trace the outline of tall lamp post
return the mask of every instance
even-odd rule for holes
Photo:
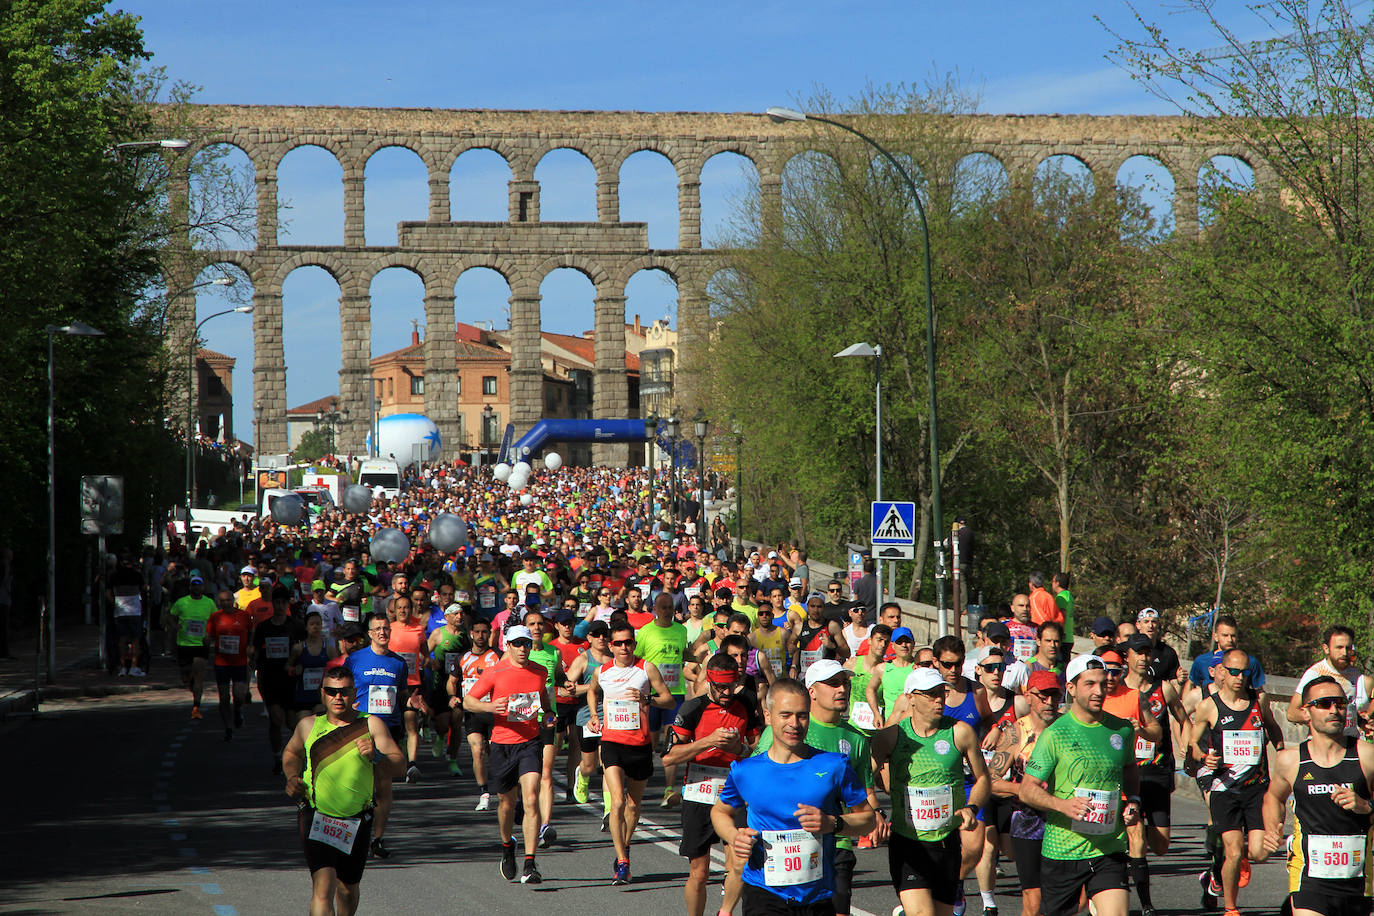
[[[382,407],[382,402],[380,398],[374,398],[373,415],[372,457],[380,457],[380,440],[379,442],[380,411]]]
[[[924,207],[916,185],[910,174],[892,154],[872,138],[851,126],[838,121],[781,107],[771,107],[765,112],[773,121],[816,121],[830,125],[854,135],[877,151],[898,173],[907,187],[919,214],[924,242],[925,293],[927,313],[927,361],[930,439],[932,527],[935,556],[935,574],[939,632],[941,636],[949,634],[948,616],[944,598],[944,559],[938,424],[938,407],[935,365],[936,361],[930,235]]]
[[[331,454],[335,452],[337,445],[337,428],[341,421],[346,422],[348,414],[347,408],[339,409],[337,399],[331,403],[330,409],[321,408],[316,411],[317,426],[327,426],[329,433],[329,446]]]
[[[210,320],[227,314],[250,314],[253,310],[252,304],[224,310],[212,314],[198,323],[188,345],[187,407],[185,511],[185,530],[189,536],[195,485],[194,453],[195,449],[194,416],[194,392],[195,354],[201,328]]]
[[[481,436],[481,448],[478,450],[482,461],[487,460],[486,452],[492,441],[492,437],[489,432],[492,427],[492,420],[494,413],[494,408],[489,403],[483,407],[482,415],[483,417]]]
[[[738,419],[732,418],[731,423],[735,441],[735,506],[737,537],[737,543],[735,555],[737,561],[742,560],[744,555],[743,546],[742,499],[742,450],[743,428]]]
[[[650,527],[650,535],[653,536],[653,530],[655,522],[654,503],[654,489],[656,446],[656,438],[659,419],[656,413],[650,413],[645,419],[646,454],[648,470],[648,502],[647,511]]]
[[[852,345],[833,355],[837,358],[858,357],[874,359],[875,379],[875,501],[882,501],[882,448],[881,444],[882,414],[881,382],[882,378],[882,345],[870,345],[864,341]],[[876,568],[881,593],[882,587],[883,563],[875,558]],[[891,575],[894,580],[896,564],[891,565]],[[895,581],[891,589],[895,594]]]
[[[700,554],[703,542],[709,545],[709,533],[706,528],[706,512],[704,490],[704,453],[705,441],[709,427],[709,423],[703,409],[699,408],[693,420],[695,437],[697,441],[698,501],[697,540],[698,554]]]
[[[675,531],[677,522],[678,492],[677,470],[678,462],[678,447],[681,422],[674,412],[667,421],[670,446],[670,494],[669,503],[671,524]]]
[[[55,539],[55,421],[54,398],[55,387],[54,372],[54,337],[58,334],[80,337],[104,337],[104,332],[78,321],[65,326],[47,325],[48,361],[48,511],[49,519],[46,611],[47,617],[47,646],[46,675],[48,683],[55,683],[56,660],[55,641],[56,632]]]

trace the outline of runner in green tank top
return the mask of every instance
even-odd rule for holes
[[[945,681],[933,668],[911,668],[903,685],[909,714],[874,736],[872,746],[875,766],[888,766],[889,792],[893,801],[892,833],[889,840],[889,867],[893,883],[906,913],[929,913],[955,905],[960,890],[961,832],[977,827],[976,812],[990,795],[990,783],[976,734],[966,723],[944,716]],[[965,764],[974,780],[965,793]]]
[[[912,670],[916,653],[913,633],[909,628],[899,627],[892,632],[891,644],[894,656],[892,660],[883,662],[872,671],[867,688],[867,700],[877,716],[876,722],[886,723],[893,713],[897,700],[901,696],[906,679]]]
[[[448,685],[453,678],[461,679],[461,657],[471,647],[471,640],[462,628],[463,608],[457,603],[452,603],[445,609],[445,625],[431,633],[428,643],[432,668],[428,673],[427,701],[432,715],[432,725],[435,735],[433,747],[436,757],[447,757],[450,775],[454,777],[462,775],[457,752],[462,741],[461,731],[462,713],[460,695],[449,693]]]
[[[874,789],[874,774],[869,736],[852,725],[845,717],[849,708],[853,672],[834,660],[821,659],[807,669],[806,683],[812,699],[805,743],[817,749],[846,755],[876,814],[877,826],[870,836],[876,846],[886,842],[890,831],[889,824],[882,815]],[[857,863],[856,853],[857,839],[842,835],[836,838],[835,889],[833,898],[836,916],[848,916],[850,910],[852,877]],[[766,753],[774,740],[771,726],[762,732],[754,754]]]
[[[1127,916],[1126,827],[1139,821],[1138,776],[1134,753],[1134,730],[1131,723],[1103,711],[1102,704],[1107,692],[1106,675],[1102,659],[1082,654],[1071,660],[1065,671],[1070,708],[1042,733],[1029,760],[1019,792],[1022,803],[1047,812],[1042,854],[1047,863],[1042,876],[1042,909],[1047,916],[1076,911],[1079,895],[1085,891],[1098,916]]]
[[[551,822],[553,811],[553,775],[558,745],[554,724],[553,712],[549,710],[541,726],[542,758],[541,785],[539,799],[540,819],[539,840],[541,848],[549,848],[556,840],[557,834]],[[542,666],[546,669],[546,687],[550,695],[555,695],[556,687],[568,683],[559,651],[545,641],[545,634],[551,631],[550,625],[539,608],[530,608],[525,612],[523,622],[530,629],[534,643],[529,655],[529,661]]]
[[[674,619],[674,599],[670,593],[659,593],[653,601],[654,620],[637,629],[635,655],[657,667],[675,703],[671,710],[651,707],[649,715],[652,747],[661,748],[660,739],[665,726],[670,728],[686,694],[686,685],[683,676],[683,668],[688,644],[687,629]],[[665,790],[661,807],[667,807],[682,803],[678,778],[679,765],[665,765]]]
[[[359,885],[367,859],[372,823],[371,806],[376,776],[400,777],[405,767],[404,755],[392,739],[386,722],[379,716],[361,716],[354,708],[354,680],[351,670],[342,666],[327,669],[322,675],[321,698],[326,711],[323,716],[307,716],[300,721],[282,754],[287,794],[301,803],[297,821],[312,881],[311,912],[331,912],[337,899],[340,912],[355,913],[359,900]]]

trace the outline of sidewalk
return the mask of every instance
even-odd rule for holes
[[[97,625],[60,624],[57,637],[55,684],[46,684],[46,660],[41,654],[36,632],[20,630],[11,634],[11,651],[15,658],[0,661],[0,721],[12,714],[32,712],[46,700],[86,696],[96,697],[170,688],[180,686],[180,678],[173,658],[153,658],[146,678],[111,676],[99,665],[99,634]]]

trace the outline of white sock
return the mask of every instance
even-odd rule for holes
[[[993,891],[980,891],[980,893],[984,907],[996,907],[996,903],[994,893]]]

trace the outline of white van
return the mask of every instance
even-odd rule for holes
[[[367,487],[375,493],[379,486],[382,490],[384,496],[388,498],[399,497],[401,485],[401,473],[398,463],[392,459],[371,458],[363,460],[360,467],[358,483]]]

